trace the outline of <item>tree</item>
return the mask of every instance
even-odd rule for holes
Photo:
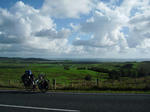
[[[84,80],[91,81],[92,78],[91,75],[87,75],[83,78],[86,79]]]
[[[113,70],[109,72],[109,78],[112,79],[116,80],[120,79],[120,72],[118,71]]]
[[[64,65],[64,69],[67,70],[71,69],[70,68],[68,65]]]

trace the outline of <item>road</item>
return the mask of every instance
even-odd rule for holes
[[[91,93],[57,93],[53,92],[45,93],[29,92],[17,91],[0,91],[0,112],[60,112],[64,111],[69,112],[96,112],[150,112],[150,95],[142,94],[118,94],[98,93],[97,94]]]

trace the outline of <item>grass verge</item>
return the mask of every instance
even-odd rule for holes
[[[60,93],[58,92],[72,93],[111,93],[116,94],[114,93],[118,94],[116,93],[125,94],[150,94],[150,90],[146,91],[141,91],[143,90],[139,91],[133,91],[135,90],[131,91],[124,91],[110,90],[63,90],[59,89],[61,90],[48,90],[48,92],[56,92]],[[14,88],[0,87],[0,90],[9,90],[7,91],[11,90],[22,91],[27,91],[23,88]],[[35,92],[39,92],[39,90],[35,90]]]

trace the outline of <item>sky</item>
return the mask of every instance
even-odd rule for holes
[[[25,57],[48,58],[149,58],[150,56],[150,0],[0,0],[0,57]]]

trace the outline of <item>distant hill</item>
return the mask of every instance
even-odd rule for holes
[[[57,62],[69,61],[74,62],[145,62],[143,61],[147,62],[150,62],[150,58],[133,59],[121,59],[107,58],[51,58],[47,59],[41,58],[28,58],[14,57],[0,57],[0,61],[33,61],[31,62],[38,61],[46,61],[50,62],[48,61]]]
[[[13,58],[12,56],[12,58],[8,57],[0,57],[0,61],[8,60],[9,61],[16,61],[14,60],[21,61],[49,61],[51,60],[40,58],[23,58],[17,57]]]
[[[113,58],[67,58],[65,59],[61,58],[63,59],[59,58],[55,60],[70,60],[74,62],[137,62],[150,61],[150,58],[146,58],[134,59],[119,59],[115,58],[117,59]]]

